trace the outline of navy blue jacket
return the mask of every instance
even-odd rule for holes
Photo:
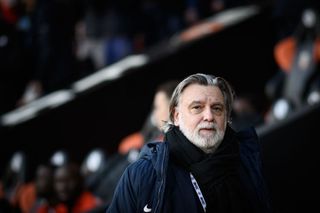
[[[204,212],[201,206],[190,179],[189,173],[176,165],[169,160],[169,151],[167,142],[156,142],[146,144],[140,153],[141,157],[127,168],[121,178],[115,191],[113,199],[106,213],[122,212],[124,213],[145,212],[161,213],[168,212]],[[260,153],[257,135],[253,128],[246,131],[238,132],[237,136],[240,142],[240,147],[241,165],[239,171],[244,184],[251,193],[253,204],[259,212],[271,212],[271,210],[266,188],[261,170],[261,166]]]

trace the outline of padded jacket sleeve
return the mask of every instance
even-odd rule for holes
[[[124,172],[120,179],[116,188],[114,194],[112,201],[109,207],[108,208],[107,213],[119,213],[132,212],[136,212],[136,202],[137,194],[136,189],[134,186],[135,181],[132,179],[134,179],[133,172],[134,165],[130,165]]]
[[[149,203],[154,194],[155,173],[150,161],[145,159],[140,159],[129,166],[124,172],[118,183],[111,203],[108,208],[107,213],[126,213],[143,212],[143,206]]]

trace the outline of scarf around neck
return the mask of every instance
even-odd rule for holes
[[[207,205],[206,212],[225,213],[238,212],[251,212],[248,207],[248,203],[244,195],[244,191],[239,176],[238,170],[240,162],[239,149],[239,143],[235,135],[235,132],[229,127],[227,127],[224,138],[222,142],[213,154],[207,154],[190,142],[180,130],[177,126],[172,126],[165,136],[165,140],[168,141],[170,156],[175,163],[185,169],[186,171],[191,172],[197,181],[206,201]]]

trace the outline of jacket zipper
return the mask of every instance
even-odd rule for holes
[[[161,180],[158,192],[158,199],[155,209],[155,213],[157,213],[160,203],[161,200],[162,202],[163,196],[162,197],[160,196],[163,190],[164,189],[162,189],[165,183],[166,179],[166,175],[164,175],[164,169],[166,156],[167,148],[165,148],[164,151],[164,158],[163,163],[162,163],[160,172],[162,172],[159,174],[163,175],[163,179],[162,177]]]

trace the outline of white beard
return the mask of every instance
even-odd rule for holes
[[[188,128],[184,126],[182,121],[182,123],[179,127],[182,133],[186,136],[189,141],[206,153],[213,153],[221,143],[224,137],[225,131],[223,130],[219,130],[216,124],[211,122],[203,122],[198,125],[194,131],[189,130]],[[209,137],[207,136],[202,136],[200,133],[200,129],[202,129],[203,128],[212,128],[214,129],[213,134],[214,135]]]

